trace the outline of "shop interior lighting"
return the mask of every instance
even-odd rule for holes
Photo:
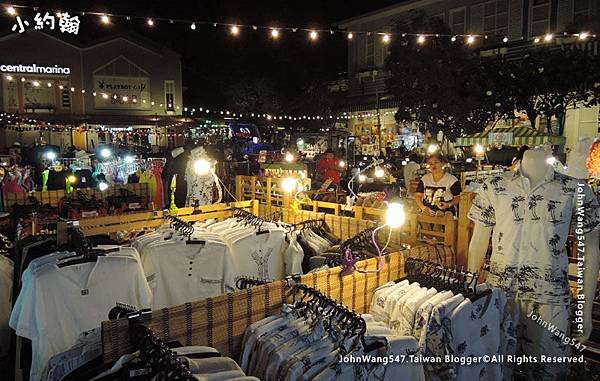
[[[275,39],[279,38],[280,34],[279,30],[274,28],[272,29],[271,30],[270,34],[273,39]]]
[[[101,18],[101,23],[105,24],[105,25],[110,23],[110,18],[106,15],[102,15]]]
[[[507,43],[509,41],[508,37],[504,37],[502,41],[505,43]]]
[[[483,155],[485,152],[485,148],[479,143],[474,146],[474,150],[475,154],[479,155]]]
[[[32,85],[35,87],[39,87],[40,85],[39,81],[35,80],[32,82]]]
[[[318,36],[318,34],[315,30],[311,31],[309,35],[310,39],[314,41],[317,40]]]
[[[386,34],[383,35],[382,40],[382,41],[384,44],[388,44],[390,41],[390,35],[386,33]]]
[[[385,173],[384,169],[378,166],[375,169],[374,173],[375,177],[379,178],[383,178],[385,175]]]
[[[586,40],[589,36],[589,33],[587,32],[581,32],[580,34],[579,32],[578,39],[582,40]]]
[[[147,25],[151,27],[155,26],[154,25],[154,23],[153,19],[149,18],[148,20],[147,18]]]
[[[405,160],[404,159],[401,163],[402,167],[403,166],[407,165],[407,161]]]
[[[196,30],[196,24],[193,22],[190,26],[191,30]]]
[[[13,79],[14,78],[10,75],[7,75],[6,78],[8,81],[12,81]]]
[[[111,150],[107,148],[103,148],[100,152],[100,156],[105,159],[110,157],[112,154]]]
[[[425,36],[421,35],[420,34],[417,38],[417,43],[419,44],[423,44],[427,41],[426,40]]]
[[[550,42],[553,38],[553,35],[551,34],[546,34],[544,37],[544,41],[546,42]]]
[[[359,182],[364,183],[367,179],[366,175],[362,174],[361,173],[358,177]]]
[[[68,182],[72,184],[76,182],[77,180],[76,176],[74,175],[69,175],[67,178]]]
[[[54,151],[48,151],[45,156],[46,156],[47,159],[53,161],[56,159],[57,155]]]
[[[290,163],[294,162],[295,158],[295,157],[291,152],[287,152],[285,155],[285,162],[286,160],[289,164]]]
[[[353,32],[352,34],[351,32],[347,34],[347,38],[348,40],[352,40],[353,38]]]
[[[6,11],[9,15],[14,16],[17,14],[16,9],[12,6],[8,6],[6,9]]]
[[[235,36],[237,36],[239,34],[240,30],[238,26],[236,25],[234,25],[230,27],[230,33]]]
[[[347,163],[343,160],[340,160],[338,164],[340,168],[345,168],[346,164]]]
[[[475,37],[473,36],[468,36],[466,40],[467,44],[473,44],[475,41]]]

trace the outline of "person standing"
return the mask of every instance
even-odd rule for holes
[[[331,150],[327,150],[322,158],[319,160],[316,168],[317,172],[317,176],[323,183],[329,179],[331,179],[333,185],[339,185],[341,176],[340,160],[336,158]]]
[[[440,154],[435,154],[428,157],[427,162],[429,166],[430,172],[422,177],[415,193],[415,201],[422,212],[433,216],[438,212],[444,212],[449,211],[456,216],[456,208],[460,201],[461,186],[459,180],[454,176],[445,171],[445,167],[448,163],[447,159]]]

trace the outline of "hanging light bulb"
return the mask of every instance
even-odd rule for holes
[[[109,187],[109,185],[105,182],[99,182],[98,187],[99,190],[103,192],[104,191],[108,189]]]
[[[191,30],[196,30],[196,25],[194,21],[190,26]]]
[[[390,203],[387,208],[386,213],[386,224],[391,228],[397,228],[403,225],[405,221],[406,215],[402,204],[398,203]]]
[[[384,177],[385,176],[385,172],[382,167],[377,166],[375,169],[374,173],[375,177],[380,178]]]
[[[535,37],[537,38],[534,38],[534,43],[539,43],[540,42],[540,38],[539,37]]]
[[[207,174],[211,171],[211,167],[212,167],[209,161],[205,159],[198,159],[194,164],[194,169],[197,174],[202,176]]]
[[[362,174],[361,174],[358,176],[359,182],[364,183],[367,179],[366,175]]]
[[[40,85],[39,81],[35,80],[32,82],[32,85],[35,87],[39,87]]]
[[[503,40],[504,43],[507,43],[509,41],[508,37],[504,37]]]
[[[236,25],[234,25],[230,27],[230,33],[235,36],[237,36],[239,33],[239,27]]]
[[[311,31],[309,35],[310,39],[314,41],[315,40],[318,38],[318,34],[315,30]]]
[[[550,42],[553,38],[553,34],[546,34],[544,37],[544,41],[546,42]]]
[[[429,144],[428,148],[427,146],[427,151],[429,155],[436,153],[438,151],[439,147],[437,144]]]
[[[273,39],[278,39],[280,35],[280,33],[278,29],[274,28],[272,28],[270,34]]]
[[[382,38],[382,42],[385,44],[388,44],[389,43],[391,38],[389,34],[385,33],[387,34],[384,34]]]
[[[457,38],[456,36],[452,36],[451,39],[452,42],[455,42]]]
[[[52,87],[52,83],[50,82],[48,82],[47,85],[47,87],[50,87],[48,88]]]
[[[285,160],[290,163],[294,161],[295,160],[295,156],[290,152],[287,152],[285,155]]]
[[[424,44],[426,41],[426,37],[422,35],[419,35],[417,38],[417,43],[420,44]]]
[[[485,153],[485,149],[481,144],[477,143],[474,147],[474,151],[476,155],[481,156]]]
[[[147,25],[151,27],[155,26],[154,25],[154,23],[153,19],[149,18],[148,20],[147,18]]]
[[[343,160],[340,160],[338,164],[340,168],[345,168],[346,164],[347,163]]]
[[[468,45],[469,44],[473,44],[475,41],[475,37],[470,35],[471,36],[468,36],[466,41]]]
[[[110,23],[110,19],[108,15],[102,15],[101,18],[101,23],[105,24],[105,25]]]
[[[351,32],[350,31],[347,35],[348,40],[352,40],[353,38],[353,33]]]
[[[581,32],[580,34],[579,32],[578,39],[582,40],[586,40],[589,36],[589,33],[587,32]]]
[[[283,190],[287,193],[291,193],[297,189],[297,180],[291,177],[287,177],[282,180],[281,185]]]
[[[16,9],[12,6],[8,6],[6,9],[6,11],[9,15],[14,16],[17,14]]]

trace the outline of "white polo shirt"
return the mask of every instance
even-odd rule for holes
[[[37,270],[35,276],[30,279],[31,284],[23,289],[19,296],[21,309],[17,319],[11,319],[11,326],[18,335],[32,340],[32,357],[31,380],[39,380],[48,361],[52,356],[67,350],[75,343],[80,333],[100,326],[101,322],[108,319],[108,313],[118,302],[130,304],[138,308],[150,307],[152,295],[138,261],[129,256],[101,256],[94,262],[72,265],[60,268],[55,265],[47,265]]]
[[[208,241],[204,245],[194,244],[187,244],[183,241],[174,241],[162,245],[147,249],[143,261],[143,267],[153,293],[152,309],[158,309],[221,295],[234,290],[236,270],[228,248],[224,243]]]

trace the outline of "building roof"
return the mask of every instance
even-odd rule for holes
[[[407,0],[396,4],[392,5],[370,12],[340,21],[334,24],[341,29],[346,29],[355,25],[371,21],[396,15],[400,13],[403,13],[432,4],[434,4],[444,0]]]

